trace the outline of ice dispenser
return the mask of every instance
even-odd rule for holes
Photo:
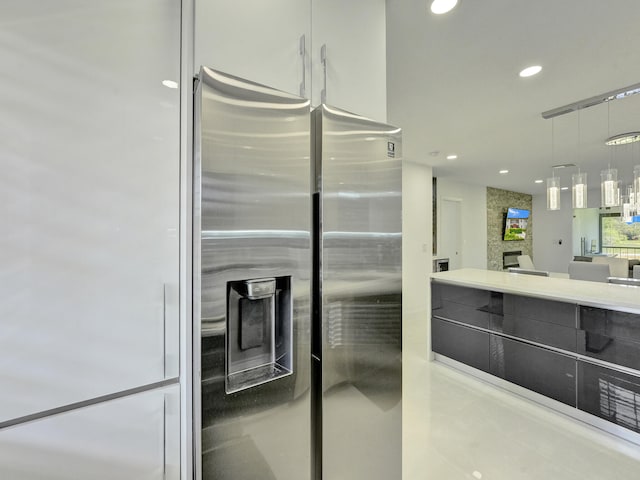
[[[291,276],[253,279],[227,282],[227,301],[226,376],[225,385],[227,393],[232,393],[268,382],[292,373],[292,334],[291,321],[292,317]]]

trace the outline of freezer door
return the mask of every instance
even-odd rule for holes
[[[314,386],[321,375],[321,420],[313,438],[322,448],[322,475],[315,478],[362,480],[401,479],[401,262],[402,258],[401,187],[401,132],[399,128],[378,123],[323,104],[313,112],[314,159],[316,176],[318,225],[316,241],[319,284],[314,289],[314,310],[320,322],[314,333]],[[321,296],[322,301],[316,305],[315,300]]]
[[[203,67],[197,83],[195,105],[194,262],[194,307],[196,364],[196,384],[202,389],[193,395],[200,404],[195,406],[196,456],[202,478],[220,480],[304,480],[310,477],[310,208],[310,108],[308,100]]]

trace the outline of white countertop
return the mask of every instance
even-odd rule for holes
[[[640,314],[640,287],[618,285],[599,282],[594,282],[553,277],[546,277],[468,268],[443,272],[432,273],[431,277],[441,282],[456,285],[554,300],[575,303],[582,305]]]

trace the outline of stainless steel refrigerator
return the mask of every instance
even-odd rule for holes
[[[400,131],[324,105],[310,114],[310,101],[204,67],[197,78],[195,93],[194,152],[194,443],[197,478],[221,480],[400,479],[401,385],[401,269]]]
[[[379,123],[327,105],[321,105],[312,113],[312,147],[314,163],[314,234],[313,331],[314,439],[315,479],[381,480],[401,478],[401,408],[402,368],[401,329],[402,257],[401,132],[399,128]]]

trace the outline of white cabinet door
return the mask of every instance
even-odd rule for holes
[[[310,97],[310,0],[244,0],[240,1],[218,0],[195,0],[195,58],[194,65],[197,73],[201,65],[207,66],[237,76],[294,94],[300,95],[300,84],[306,80],[307,89],[306,98]],[[305,73],[303,74],[303,61],[299,51],[299,40],[304,34],[307,45],[307,54],[305,62]]]
[[[312,103],[317,106],[321,101],[321,92],[324,86],[324,74],[320,54],[322,45],[326,45],[326,103],[380,121],[386,121],[386,13],[384,0],[319,0],[313,2],[312,20],[313,42],[312,48],[313,68],[313,88]]]
[[[0,478],[14,480],[126,480],[179,479],[179,402],[178,385],[170,387],[118,399],[20,425],[0,430]]]
[[[180,80],[180,0],[67,0],[61,3],[44,0],[3,0],[0,4],[0,208],[1,229],[0,244],[0,422],[175,376],[177,371],[178,320],[177,315],[179,183],[179,90],[165,87],[162,80]]]

